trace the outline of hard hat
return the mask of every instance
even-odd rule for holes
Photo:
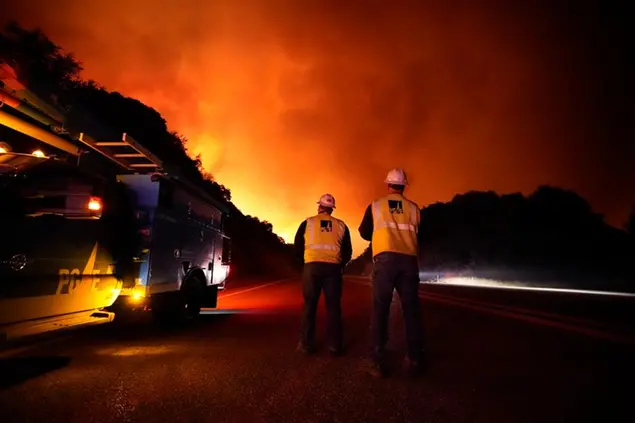
[[[406,174],[404,170],[400,168],[395,168],[389,171],[384,182],[391,185],[408,185]]]
[[[321,206],[335,209],[335,199],[332,195],[327,193],[327,194],[322,195],[317,203]]]

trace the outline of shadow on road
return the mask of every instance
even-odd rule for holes
[[[180,336],[200,330],[203,327],[218,325],[232,317],[232,313],[221,314],[201,315],[196,321],[176,322],[161,322],[163,323],[152,322],[150,318],[146,318],[134,321],[119,321],[115,320],[113,323],[96,328],[90,335],[95,337],[121,340],[130,339],[138,340],[152,338],[164,338],[171,335]]]
[[[5,389],[42,375],[68,366],[71,361],[71,357],[61,356],[48,356],[43,357],[21,357],[0,359],[0,389]]]

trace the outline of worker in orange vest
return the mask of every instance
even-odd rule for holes
[[[401,302],[406,331],[408,353],[406,363],[411,374],[418,374],[422,367],[424,341],[419,298],[418,294],[419,282],[418,249],[419,243],[420,210],[419,205],[403,196],[407,180],[406,173],[401,169],[397,168],[388,172],[385,182],[388,187],[388,194],[372,202],[368,207],[359,228],[359,232],[362,238],[371,242],[373,261],[372,286],[373,290],[373,304],[371,324],[371,351],[368,370],[375,376],[386,376],[384,350],[388,337],[388,324],[389,312],[394,290],[398,292]]]
[[[329,341],[329,350],[332,355],[340,355],[343,351],[341,307],[343,268],[350,260],[352,256],[352,247],[349,229],[343,221],[332,216],[335,206],[335,198],[330,194],[325,194],[318,200],[318,211],[317,215],[307,218],[299,227],[295,237],[295,246],[297,254],[304,261],[302,288],[303,286],[304,307],[302,316],[300,341],[296,350],[302,353],[309,354],[315,351],[315,324],[317,308],[321,291],[324,291],[325,303],[327,311],[327,337]]]

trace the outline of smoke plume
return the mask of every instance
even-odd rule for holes
[[[618,89],[609,81],[626,81],[626,70],[606,72],[623,60],[619,51],[606,51],[603,46],[621,37],[619,21],[611,23],[611,31],[586,19],[596,13],[578,1],[559,8],[560,2],[486,2],[270,0],[181,1],[23,1],[5,14],[28,27],[37,26],[83,62],[85,76],[154,107],[166,117],[170,128],[187,136],[191,153],[202,154],[206,168],[230,190],[238,207],[272,223],[276,232],[290,241],[301,220],[315,212],[317,198],[327,191],[337,198],[337,215],[349,224],[357,254],[365,247],[356,230],[367,203],[384,192],[383,179],[391,167],[405,167],[412,181],[406,195],[421,205],[449,200],[457,193],[469,190],[532,191],[541,183],[576,189],[615,224],[621,224],[632,201],[633,147],[623,141],[633,134],[631,111],[619,102],[626,96],[626,85]]]

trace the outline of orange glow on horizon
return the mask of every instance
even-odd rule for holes
[[[349,5],[327,10],[318,2],[224,0],[204,3],[185,0],[156,7],[155,2],[114,0],[107,2],[61,0],[55,3],[35,0],[23,8],[16,4],[6,15],[16,17],[25,26],[40,26],[53,40],[75,54],[85,69],[82,75],[157,109],[167,120],[169,128],[187,137],[190,154],[202,154],[205,169],[232,192],[233,201],[243,212],[271,222],[276,233],[290,243],[301,220],[315,213],[319,196],[331,192],[339,203],[334,215],[344,220],[351,230],[355,256],[367,246],[356,232],[367,204],[386,190],[383,181],[389,168],[404,167],[412,183],[405,195],[421,205],[451,200],[455,194],[473,190],[529,193],[542,183],[570,187],[603,208],[613,223],[624,221],[627,209],[596,181],[594,154],[581,152],[579,146],[589,131],[570,109],[586,94],[584,84],[571,80],[578,70],[567,48],[550,39],[549,47],[541,37],[557,24],[524,20],[533,13],[530,8],[505,14],[474,5],[458,11],[422,0],[408,9],[396,5],[380,10],[372,3],[359,10]]]

